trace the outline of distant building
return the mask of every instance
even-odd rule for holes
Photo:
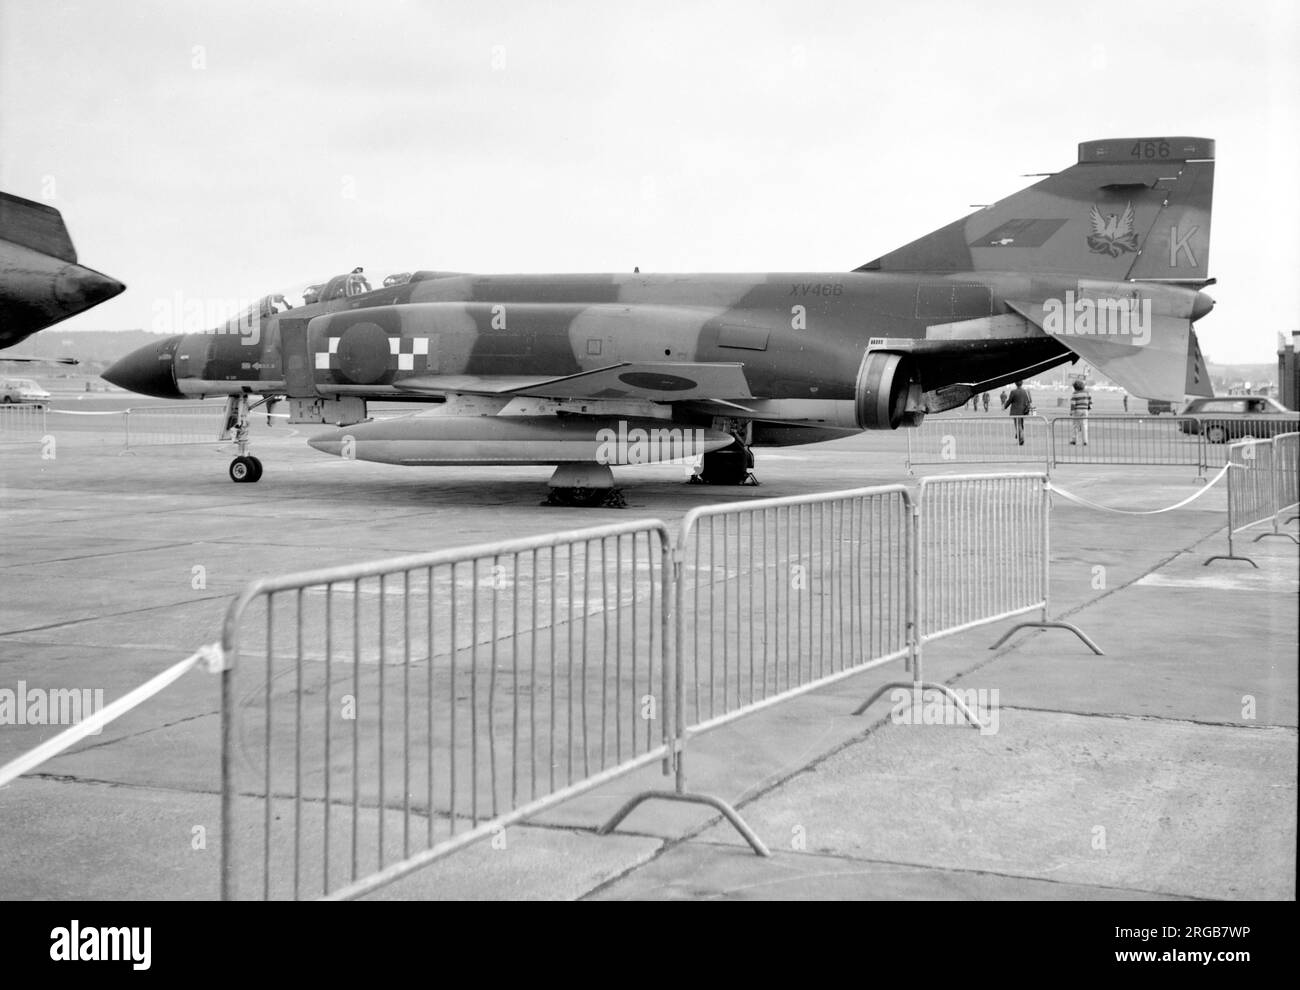
[[[1278,369],[1279,401],[1289,409],[1300,410],[1300,366],[1297,362],[1297,345],[1300,341],[1300,331],[1293,331],[1289,341],[1279,333]]]

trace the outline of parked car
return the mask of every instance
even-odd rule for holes
[[[1149,415],[1158,415],[1174,412],[1174,404],[1166,400],[1148,400],[1147,405]]]
[[[50,393],[43,389],[34,381],[30,379],[10,378],[0,383],[0,401],[6,404],[13,403],[41,403],[51,398]]]
[[[1240,396],[1218,396],[1193,399],[1183,411],[1182,417],[1191,417],[1180,422],[1181,431],[1192,435],[1203,433],[1208,442],[1221,443],[1246,437],[1265,439],[1281,433],[1300,431],[1300,412],[1289,410],[1274,399],[1256,395]]]

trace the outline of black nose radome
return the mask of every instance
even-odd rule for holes
[[[101,375],[103,379],[126,390],[153,397],[173,399],[185,398],[177,387],[174,372],[174,355],[181,336],[177,335],[138,348],[116,362]]]
[[[57,300],[71,313],[80,312],[124,292],[125,286],[115,279],[79,265],[68,265],[58,275],[54,284],[54,293]]]

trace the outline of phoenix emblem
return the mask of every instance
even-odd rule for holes
[[[1126,206],[1122,215],[1110,214],[1105,217],[1094,203],[1090,213],[1091,232],[1087,238],[1087,244],[1093,253],[1104,253],[1114,258],[1125,252],[1136,252],[1138,248],[1137,236],[1134,230],[1135,213],[1131,200]]]

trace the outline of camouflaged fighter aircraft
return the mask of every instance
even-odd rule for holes
[[[419,270],[372,281],[360,268],[311,287],[300,296],[272,295],[214,333],[171,336],[122,358],[103,377],[129,390],[170,399],[229,395],[227,426],[240,445],[229,471],[234,481],[258,481],[263,466],[247,453],[248,410],[272,397],[288,397],[291,422],[341,426],[309,440],[314,448],[346,457],[405,465],[554,464],[552,500],[593,505],[614,493],[611,466],[702,455],[701,481],[735,485],[750,478],[751,446],[806,444],[867,430],[919,425],[924,415],[961,406],[976,394],[1082,357],[1137,396],[1177,400],[1208,385],[1191,325],[1214,305],[1205,294],[1214,154],[1212,140],[1167,137],[1093,141],[1079,145],[1078,163],[850,272],[741,275],[481,275]],[[389,419],[368,419],[368,401],[434,404],[428,410]]]
[[[125,286],[111,278],[77,263],[77,257],[60,212],[49,206],[0,192],[0,348],[8,347],[47,327],[88,309],[122,292]],[[77,363],[70,359],[46,359],[4,355],[0,360],[29,362],[54,360],[60,363]]]

